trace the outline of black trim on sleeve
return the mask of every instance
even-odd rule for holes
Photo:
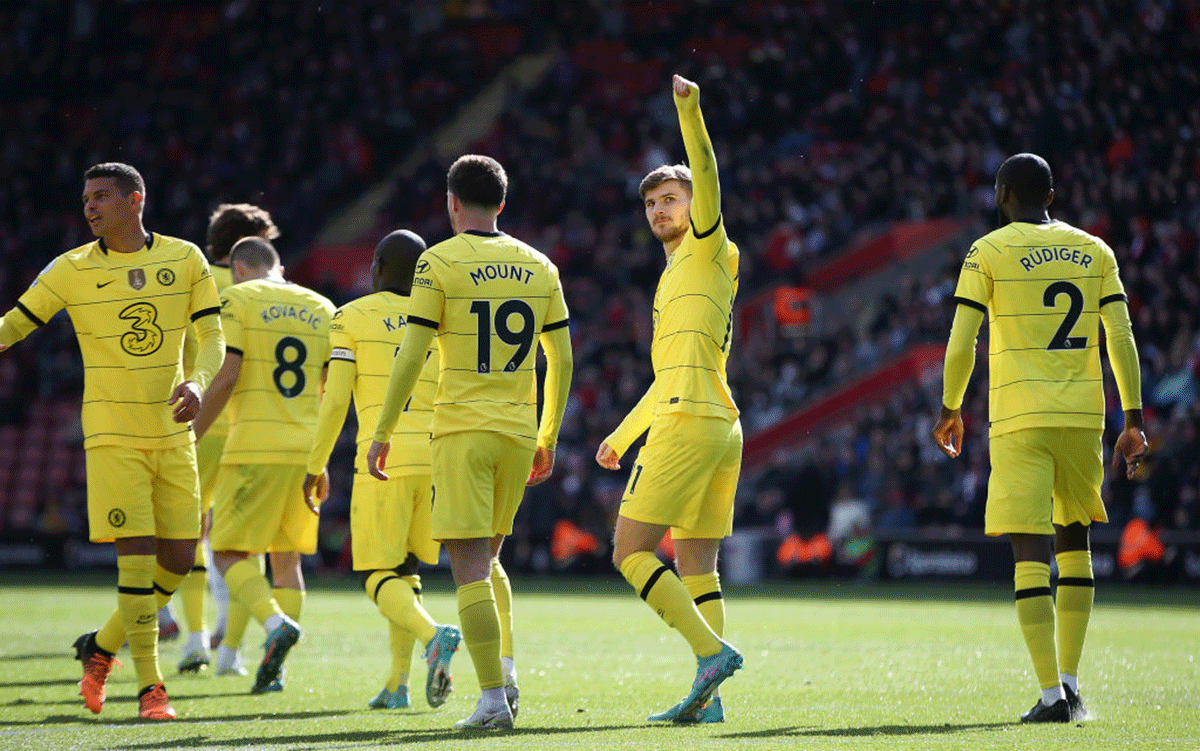
[[[662,575],[670,571],[669,567],[662,565],[651,575],[641,590],[640,595],[641,599],[645,600],[654,586]]]
[[[1051,597],[1051,591],[1049,587],[1038,587],[1019,590],[1015,591],[1015,599],[1018,600],[1034,597],[1043,596]]]
[[[23,304],[18,300],[14,306],[19,310],[34,323],[38,326],[44,326],[45,322],[41,320],[35,315]]]
[[[200,318],[210,315],[221,313],[221,308],[218,306],[202,309],[196,312],[191,315],[191,321],[195,322]]]
[[[438,328],[438,322],[416,316],[410,315],[407,318],[407,323],[420,325],[437,330]]]
[[[1085,577],[1059,577],[1058,582],[1058,586],[1095,587],[1094,586],[1094,579]]]
[[[986,305],[981,304],[976,301],[966,298],[958,296],[955,296],[951,299],[958,304],[973,308],[987,315],[987,309]]]
[[[713,234],[721,224],[723,216],[719,214],[715,224],[708,230],[702,233],[697,231],[694,222],[690,222],[693,233],[696,239],[703,239]]]
[[[1117,302],[1128,302],[1125,294],[1118,293],[1104,297],[1099,302],[1099,306],[1102,307],[1110,303]]]
[[[723,599],[723,595],[721,591],[713,591],[694,598],[694,604],[698,606],[701,604],[712,600]]]
[[[569,319],[564,319],[554,323],[544,325],[541,333],[544,333],[568,326],[569,324]]]
[[[244,357],[244,353],[241,349],[234,347],[226,346],[226,354],[235,354],[241,357]]]

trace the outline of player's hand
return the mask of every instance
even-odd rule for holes
[[[307,474],[304,481],[303,488],[304,500],[309,509],[315,514],[319,514],[319,505],[318,501],[323,503],[328,498],[329,487],[328,473],[326,469],[319,475]]]
[[[199,412],[201,404],[201,391],[198,385],[190,381],[184,381],[172,392],[168,405],[174,405],[173,418],[176,423],[188,423],[195,419]]]
[[[688,105],[693,107],[698,106],[699,88],[697,84],[679,75],[673,75],[673,89],[676,99],[677,105],[681,104],[686,101]]]
[[[960,456],[964,433],[964,429],[960,409],[949,410],[943,405],[941,416],[931,435],[939,449],[949,457],[954,458]]]
[[[390,442],[382,443],[373,440],[367,455],[367,465],[369,473],[374,477],[380,480],[388,480],[390,477],[382,470],[386,465],[388,454],[390,450]]]
[[[1132,480],[1148,450],[1148,443],[1144,433],[1139,427],[1129,427],[1124,430],[1118,438],[1114,448],[1112,465],[1114,469],[1118,469],[1123,458],[1126,465],[1126,477]]]
[[[548,479],[552,473],[554,465],[555,451],[539,446],[535,450],[531,471],[526,483],[527,486],[533,486],[541,483]]]
[[[620,470],[620,455],[606,442],[601,444],[596,454],[595,460],[601,467],[611,470]]]

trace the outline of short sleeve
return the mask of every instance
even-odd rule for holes
[[[226,342],[226,351],[244,356],[245,342],[245,337],[241,321],[242,305],[237,292],[232,288],[223,293],[220,297],[220,314]]]
[[[547,311],[542,331],[550,331],[567,325],[569,316],[557,268],[551,265],[550,270],[553,277],[553,285],[550,291]]]
[[[1104,241],[1097,239],[1096,244],[1102,258],[1102,268],[1099,304],[1102,308],[1106,304],[1118,301],[1127,301],[1125,290],[1119,276],[1118,267],[1114,253]]]
[[[992,296],[993,281],[990,269],[984,252],[980,250],[978,245],[973,245],[964,260],[954,298],[955,302],[972,307],[985,313]]]
[[[331,320],[329,332],[330,354],[330,360],[340,360],[355,362],[357,358],[357,342],[353,333],[353,329],[348,320],[352,314],[350,310],[344,307],[335,311]]]
[[[421,255],[416,264],[412,287],[411,300],[406,323],[426,326],[437,330],[441,324],[445,302],[445,293],[437,271],[442,263],[427,252]]]
[[[190,320],[194,321],[202,317],[220,313],[221,305],[214,278],[211,273],[207,262],[198,248],[193,247],[191,255],[193,264],[192,284],[190,306]]]

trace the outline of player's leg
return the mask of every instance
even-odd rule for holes
[[[985,512],[985,531],[990,535],[1009,534],[1014,556],[1014,596],[1018,621],[1041,689],[1041,699],[1021,719],[1027,722],[1050,722],[1065,721],[1068,714],[1058,675],[1055,635],[1055,611],[1050,586],[1051,537],[1053,533],[1051,505],[1048,501],[1053,482],[1053,460],[1042,431],[1029,429],[992,437],[990,444],[992,471],[989,480],[987,506]]]
[[[499,536],[493,540],[494,551],[492,562],[491,577],[501,631],[501,642],[500,649],[502,669],[505,677],[505,696],[515,720],[519,710],[519,689],[515,664],[513,640],[512,592],[511,583],[499,558],[499,550],[503,541],[503,536]]]
[[[1092,430],[1059,428],[1055,454],[1054,521],[1056,530],[1055,547],[1059,578],[1056,594],[1057,643],[1059,674],[1074,720],[1086,719],[1088,714],[1080,696],[1078,672],[1093,604],[1094,582],[1090,549],[1089,531],[1091,522],[1108,520],[1100,492],[1104,474],[1101,432]]]
[[[201,539],[196,546],[193,565],[190,571],[179,584],[177,594],[181,603],[188,634],[183,656],[178,664],[180,673],[197,672],[207,667],[210,661],[209,633],[206,620],[205,605],[205,592],[208,586],[206,551],[203,542],[207,537],[208,514],[203,514],[202,519]]]
[[[504,692],[504,676],[500,657],[501,629],[491,577],[492,541],[490,537],[447,539],[443,541],[449,556],[457,593],[458,609],[463,639],[473,662],[482,694],[473,717],[461,722],[460,726],[481,727],[511,727],[511,714]],[[476,722],[476,716],[502,717],[485,725],[482,721]]]
[[[298,623],[301,619],[306,593],[300,553],[293,551],[275,551],[270,553],[273,589],[272,595],[285,615]]]
[[[217,648],[214,675],[247,675],[248,672],[243,663],[240,651],[246,629],[251,618],[250,610],[234,598],[228,598],[225,630]],[[253,556],[249,559],[265,577],[265,556]],[[211,577],[209,581],[221,581],[223,591],[228,592],[224,579],[214,561],[212,569],[217,574]]]
[[[674,540],[676,556],[676,566],[682,582],[700,613],[719,638],[724,638],[725,610],[723,595],[717,570],[717,560],[721,539],[679,538]],[[718,689],[713,692],[711,701],[687,718],[677,718],[681,721],[711,723],[724,722],[724,710]]]

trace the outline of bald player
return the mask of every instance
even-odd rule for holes
[[[430,463],[430,437],[439,361],[437,347],[428,347],[414,391],[404,406],[391,438],[392,449],[385,467],[389,480],[379,483],[367,472],[366,455],[383,402],[393,362],[405,336],[414,269],[426,247],[424,241],[412,231],[397,230],[384,237],[375,249],[371,272],[373,293],[346,304],[335,313],[330,328],[330,359],[316,433],[303,486],[304,500],[316,511],[314,497],[321,494],[326,465],[341,429],[353,394],[358,426],[356,459],[351,502],[352,567],[360,574],[366,593],[389,623],[391,669],[382,691],[367,704],[372,708],[404,708],[411,707],[407,684],[414,642],[421,642],[428,662],[440,640],[452,648],[461,637],[456,627],[438,625],[422,606],[418,561],[436,565],[441,547],[431,536],[432,485]],[[426,681],[426,699],[431,707],[443,705],[451,687],[447,661],[430,663]]]

